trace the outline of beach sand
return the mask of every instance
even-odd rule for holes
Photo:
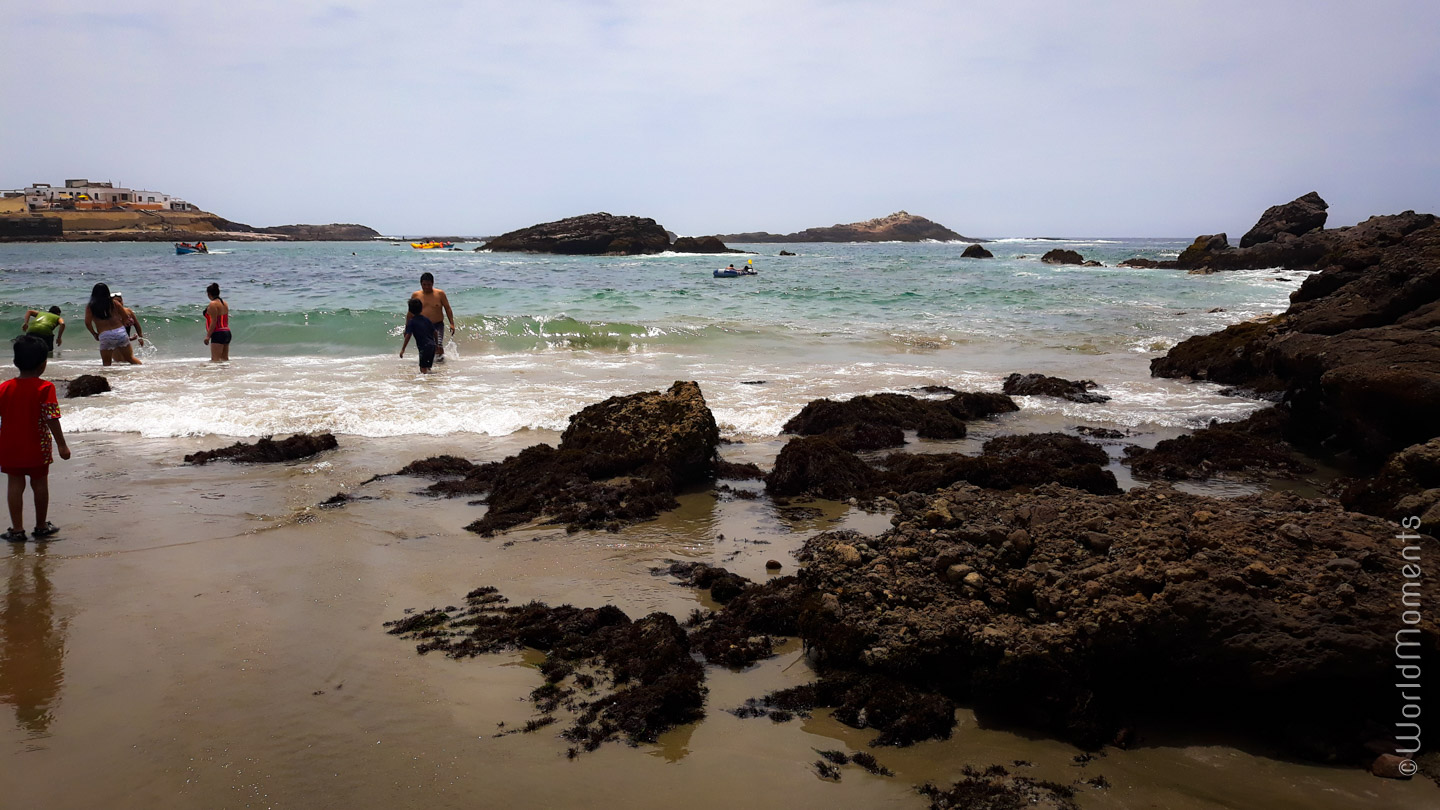
[[[847,766],[838,785],[817,777],[815,749],[864,750],[876,732],[845,727],[823,712],[787,723],[739,719],[724,711],[776,688],[805,683],[812,673],[796,643],[744,673],[708,667],[707,718],[664,735],[657,745],[609,744],[569,761],[555,725],[531,734],[494,735],[534,717],[527,694],[542,682],[537,655],[518,652],[458,661],[416,654],[412,643],[385,634],[382,624],[413,610],[457,604],[470,589],[491,584],[512,600],[618,606],[634,618],[661,609],[681,618],[704,604],[697,592],[649,572],[669,559],[704,559],[761,581],[768,558],[796,570],[790,553],[813,532],[844,526],[877,534],[889,519],[829,503],[789,516],[765,499],[719,501],[704,492],[683,496],[681,509],[616,534],[568,533],[553,527],[486,539],[462,530],[483,507],[413,495],[425,482],[405,477],[358,483],[441,451],[487,461],[556,435],[526,430],[508,437],[360,439],[341,435],[341,450],[285,466],[181,465],[183,454],[229,443],[219,439],[147,439],[93,432],[72,437],[75,459],[57,463],[52,474],[52,519],[65,529],[54,542],[0,548],[0,740],[5,806],[59,808],[687,807],[922,808],[913,786],[931,780],[948,785],[964,766],[1031,761],[1013,772],[1066,783],[1103,774],[1111,788],[1079,787],[1081,807],[1382,808],[1440,806],[1440,789],[1426,779],[1394,783],[1359,771],[1282,761],[1223,745],[1145,737],[1143,746],[1077,765],[1069,744],[1004,730],[981,729],[966,709],[951,740],[873,751],[897,775],[887,779]],[[777,443],[723,447],[731,460],[769,462]],[[373,497],[330,510],[313,506],[338,491]]]

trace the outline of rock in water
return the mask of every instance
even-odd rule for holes
[[[567,255],[635,255],[660,253],[670,249],[671,243],[666,231],[653,219],[628,216],[615,216],[602,212],[541,224],[503,234],[487,242],[483,248],[494,251],[549,253]]]
[[[982,246],[978,244],[973,244],[966,247],[962,253],[962,257],[967,258],[993,258],[993,254]]]
[[[1323,227],[1326,221],[1328,205],[1317,193],[1313,191],[1286,204],[1274,206],[1266,210],[1254,227],[1243,236],[1240,242],[1240,248],[1248,248],[1261,243],[1273,241],[1282,233],[1300,236]]]
[[[1041,257],[1041,261],[1048,264],[1070,264],[1079,265],[1083,263],[1085,259],[1077,252],[1072,250],[1056,248],[1047,252]]]
[[[1071,381],[1061,378],[1037,374],[1027,374],[1011,373],[1004,382],[1002,391],[1008,395],[1038,395],[1058,397],[1079,403],[1093,404],[1109,401],[1110,397],[1102,394],[1090,393],[1090,389],[1096,388],[1098,384],[1091,380]]]
[[[67,383],[65,390],[65,398],[87,397],[102,393],[108,392],[112,390],[107,378],[99,375],[86,375],[78,376]]]
[[[678,237],[674,242],[671,249],[676,252],[687,253],[721,254],[728,253],[746,253],[744,251],[728,248],[720,238],[714,236],[692,237]]]
[[[282,441],[277,442],[267,436],[252,444],[239,443],[212,451],[202,451],[185,456],[184,462],[200,465],[213,461],[224,460],[246,463],[269,463],[289,461],[312,456],[324,451],[337,448],[338,442],[332,433],[320,434],[295,434]]]
[[[674,496],[683,487],[712,478],[717,470],[719,430],[696,382],[677,382],[667,391],[613,397],[574,414],[558,448],[537,444],[501,461],[475,467],[462,481],[440,483],[430,488],[436,494],[476,494],[489,491],[487,514],[466,527],[485,536],[536,520],[579,528],[617,529],[627,523],[646,519],[678,505]]]

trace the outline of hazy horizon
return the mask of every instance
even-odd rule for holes
[[[1266,208],[1315,190],[1329,202],[1332,227],[1403,210],[1440,211],[1440,160],[1432,138],[1440,115],[1440,5],[1408,0],[1361,5],[1338,2],[1164,4],[1121,2],[1094,8],[1040,2],[884,5],[832,0],[697,7],[653,1],[428,4],[423,10],[368,0],[322,3],[262,1],[237,7],[59,0],[42,6],[0,8],[0,44],[28,67],[0,72],[0,98],[11,125],[0,130],[0,189],[84,177],[175,194],[223,217],[257,226],[354,222],[391,234],[487,235],[595,211],[651,217],[679,235],[796,230],[881,217],[903,209],[973,237],[1188,237],[1225,230],[1235,241]]]

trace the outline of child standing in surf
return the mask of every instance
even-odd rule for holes
[[[9,542],[24,542],[27,537],[23,525],[23,499],[27,477],[33,493],[36,519],[33,537],[42,539],[57,533],[59,529],[48,521],[48,470],[52,460],[52,443],[62,459],[69,459],[71,455],[60,426],[60,416],[54,383],[41,379],[47,365],[48,345],[38,336],[24,335],[14,340],[14,364],[20,372],[19,376],[0,384],[0,468],[8,477],[7,505],[12,526],[2,536]]]
[[[399,354],[402,359],[412,336],[415,338],[416,347],[419,353],[419,366],[421,373],[430,373],[437,352],[437,329],[434,323],[424,315],[422,302],[416,298],[411,298],[408,304],[409,313],[405,328],[405,337]]]

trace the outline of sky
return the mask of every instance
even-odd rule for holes
[[[705,4],[683,0],[464,2],[251,0],[226,4],[141,0],[0,1],[0,189],[82,177],[175,194],[227,218],[256,226],[356,221],[389,234],[489,235],[592,211],[652,217],[677,234],[797,230],[909,211],[969,236],[1189,236],[1226,230],[1235,243],[1265,208],[1315,190],[1329,202],[1332,227],[1407,209],[1440,213],[1440,4],[1433,0],[1138,2],[739,0]]]

